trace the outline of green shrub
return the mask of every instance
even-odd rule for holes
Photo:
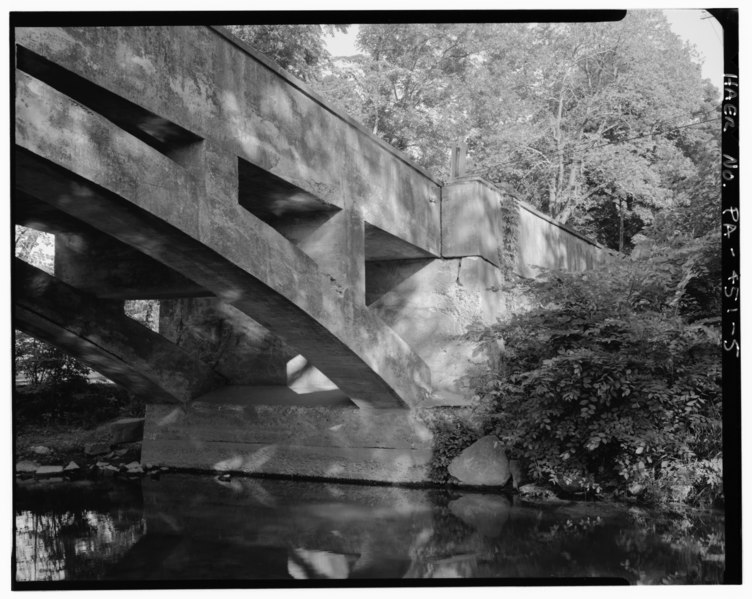
[[[125,389],[114,384],[102,383],[88,383],[81,385],[61,385],[54,387],[37,387],[14,393],[14,418],[17,426],[54,424],[90,428],[117,417],[126,416],[140,417],[144,415],[144,402],[130,395]]]
[[[433,434],[433,444],[432,457],[429,466],[429,478],[434,482],[445,484],[452,478],[447,469],[452,460],[481,436],[478,423],[472,421],[472,417],[461,410],[443,409],[434,409],[429,416],[428,412],[422,416]]]
[[[712,238],[643,250],[641,259],[620,259],[602,268],[582,273],[549,272],[528,284],[530,293],[538,300],[538,307],[488,329],[480,337],[488,351],[501,353],[497,368],[478,377],[477,390],[489,404],[484,431],[494,433],[523,456],[533,479],[546,479],[565,488],[572,486],[595,490],[609,488],[629,492],[650,501],[677,500],[711,501],[720,493],[721,433],[721,387],[720,334],[715,325],[716,297],[710,292],[718,286],[708,275],[715,266]]]

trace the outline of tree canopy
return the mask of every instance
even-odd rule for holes
[[[226,28],[235,36],[274,60],[291,73],[306,82],[314,81],[321,76],[322,69],[327,65],[330,56],[326,46],[325,36],[334,34],[337,30],[344,31],[346,26],[313,24],[285,25],[266,24],[262,25],[231,25]]]

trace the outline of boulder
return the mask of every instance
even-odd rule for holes
[[[119,469],[116,467],[108,464],[99,468],[99,469],[103,476],[108,477],[113,476],[119,472]]]
[[[59,475],[63,473],[63,467],[59,465],[52,465],[50,466],[41,466],[36,470],[35,474],[37,478],[42,478],[54,476]]]
[[[109,437],[111,444],[115,445],[123,443],[130,443],[142,440],[144,427],[144,418],[123,418],[109,423],[110,437]]]
[[[34,474],[40,466],[38,463],[30,461],[21,461],[16,464],[15,469],[16,473],[29,474]]]
[[[95,442],[93,443],[86,443],[84,450],[85,454],[93,456],[98,455],[109,453],[110,449],[110,445],[106,443]]]
[[[142,474],[143,470],[140,463],[136,461],[134,461],[126,465],[126,469],[129,474]]]
[[[70,461],[68,465],[62,470],[65,472],[69,472],[67,473],[74,472],[80,470],[80,468],[76,463],[75,461]]]
[[[450,464],[448,468],[449,473],[463,483],[468,485],[503,486],[509,481],[511,474],[504,446],[498,438],[491,434],[480,439],[461,452]]]

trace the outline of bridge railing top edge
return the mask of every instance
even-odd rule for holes
[[[287,72],[273,60],[241,40],[231,33],[223,26],[210,25],[206,26],[215,32],[284,79],[290,84],[308,96],[323,108],[377,143],[377,144],[436,185],[440,187],[443,185],[428,170],[418,165],[400,151],[367,130],[364,125],[334,106],[328,101],[311,89],[309,85]]]
[[[512,198],[521,208],[574,236],[599,249],[610,253],[612,250],[592,239],[564,224],[558,222],[552,217],[540,211],[528,203],[517,198]],[[491,182],[479,176],[470,176],[460,177],[447,182],[447,186],[454,183],[471,182],[477,182],[498,193],[503,194],[505,190],[500,189]]]

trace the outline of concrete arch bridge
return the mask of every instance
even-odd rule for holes
[[[14,266],[14,326],[64,349],[114,381],[143,396],[148,402],[142,461],[179,467],[397,482],[423,482],[431,453],[431,433],[418,414],[437,406],[470,404],[472,393],[460,383],[471,364],[471,344],[461,338],[470,323],[491,323],[513,307],[502,289],[500,192],[479,178],[457,178],[445,186],[265,58],[219,28],[209,27],[16,28],[13,222],[55,234],[54,277],[16,259]],[[534,265],[584,269],[604,258],[600,247],[520,203],[517,275],[529,275]],[[124,299],[160,299],[159,333],[151,331],[123,315]]]

